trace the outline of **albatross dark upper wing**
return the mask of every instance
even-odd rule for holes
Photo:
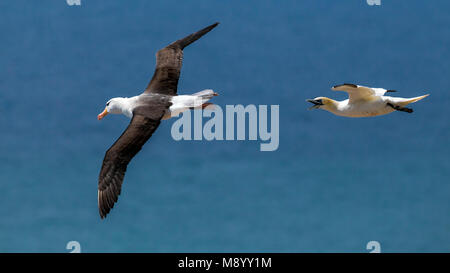
[[[141,149],[145,142],[149,139],[160,124],[160,120],[166,107],[161,107],[158,112],[156,108],[152,112],[160,118],[151,118],[147,115],[143,115],[135,113],[128,127],[114,144],[110,148],[106,153],[103,162],[99,177],[98,190],[98,202],[99,212],[102,219],[107,215],[117,201],[121,191],[121,187],[128,164],[131,160]]]
[[[183,49],[190,44],[197,40],[218,25],[218,22],[205,28],[182,39],[176,41],[157,52],[156,57],[156,68],[153,76],[144,93],[156,93],[175,96],[177,92],[177,86],[182,65],[183,53]]]

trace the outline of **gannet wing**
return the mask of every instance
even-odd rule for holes
[[[398,92],[395,90],[387,90],[383,88],[371,88],[373,91],[374,89],[374,91],[377,96],[382,96],[386,94],[384,93],[391,92]]]
[[[174,96],[177,94],[177,86],[182,65],[183,53],[183,49],[200,38],[218,25],[218,23],[215,23],[182,39],[176,41],[157,52],[156,57],[156,68],[153,76],[144,93],[156,93]]]
[[[365,100],[370,99],[374,96],[378,96],[382,92],[380,91],[376,91],[372,88],[358,85],[345,83],[347,84],[337,85],[333,87],[332,86],[332,90],[337,91],[344,91],[348,93],[349,95],[349,99],[350,103],[359,100]]]
[[[103,220],[117,201],[120,194],[124,177],[128,164],[152,135],[154,131],[158,128],[160,121],[164,114],[167,108],[167,104],[155,104],[150,107],[138,107],[134,110],[133,117],[127,128],[112,146],[107,151],[104,158],[99,176],[98,185],[98,205],[100,216]]]

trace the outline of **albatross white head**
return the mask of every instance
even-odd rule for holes
[[[98,115],[98,120],[100,120],[110,113],[113,114],[123,114],[127,115],[128,105],[128,98],[116,97],[118,98],[113,98],[109,100],[106,104],[106,106],[103,112]]]

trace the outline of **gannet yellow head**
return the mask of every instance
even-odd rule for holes
[[[122,102],[123,98],[112,98],[114,99],[110,99],[106,104],[106,106],[103,112],[98,115],[98,120],[100,120],[110,113],[114,114],[118,114],[122,113]]]
[[[325,97],[317,97],[314,99],[308,99],[307,101],[313,104],[315,104],[309,108],[310,110],[313,109],[318,109],[331,110],[336,108],[336,106],[337,102],[335,100]]]

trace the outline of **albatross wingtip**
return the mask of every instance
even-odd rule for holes
[[[173,43],[172,45],[177,44],[182,49],[183,49],[200,38],[207,33],[217,26],[220,23],[218,22],[215,23],[200,30],[184,38]]]

